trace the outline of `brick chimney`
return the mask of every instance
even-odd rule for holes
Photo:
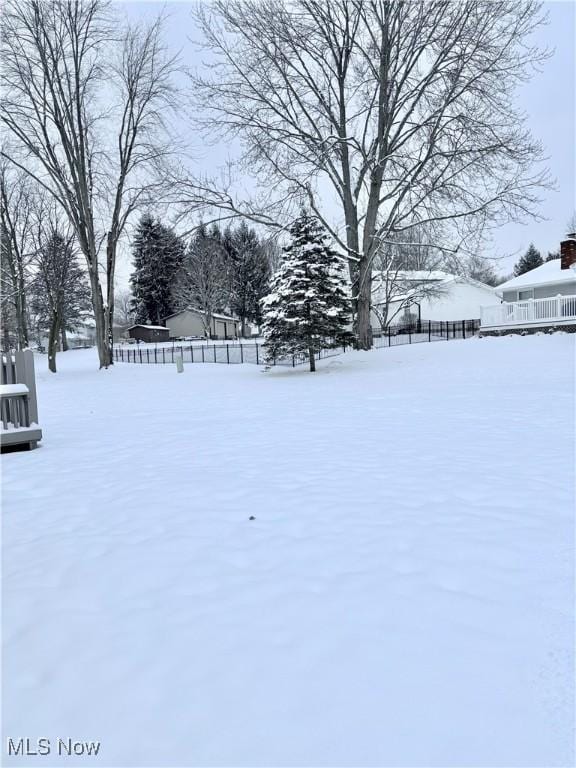
[[[576,264],[576,233],[569,233],[564,241],[562,241],[560,245],[561,263],[561,268],[562,270],[570,268],[572,265]]]

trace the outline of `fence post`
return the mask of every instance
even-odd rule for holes
[[[147,347],[146,353],[147,351],[147,361],[148,365],[150,363],[149,352],[150,351]]]
[[[202,360],[203,364],[205,362],[204,347],[204,346],[201,347],[202,355]]]
[[[228,365],[230,363],[229,354],[229,346],[227,343],[226,347],[227,353],[227,361]]]
[[[240,349],[241,363],[243,363],[243,345],[244,344],[240,343]]]
[[[165,360],[165,349],[163,346],[162,351],[163,361],[164,365],[166,361]]]
[[[412,342],[412,329],[410,324],[408,330],[409,340],[410,345]]]
[[[391,345],[391,333],[389,325],[387,329],[388,343],[389,348]]]
[[[466,337],[465,321],[463,319],[462,324],[462,338],[465,339]]]
[[[213,347],[214,361],[215,364],[217,362],[216,357],[216,345],[214,343]]]
[[[193,350],[194,348],[192,344],[190,344],[191,360],[192,364],[194,361],[194,354]]]
[[[142,364],[142,350],[141,348],[137,351],[139,351],[139,354],[140,364]]]
[[[259,364],[259,346],[256,342],[255,344],[256,350],[256,364]]]
[[[429,319],[428,324],[428,341],[431,342],[431,322]]]
[[[295,356],[293,353],[292,358],[292,366],[295,367]]]

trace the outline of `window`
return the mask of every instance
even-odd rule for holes
[[[518,300],[521,301],[533,298],[533,289],[526,289],[528,290],[518,291]]]

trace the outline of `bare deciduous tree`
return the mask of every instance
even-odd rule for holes
[[[296,0],[288,5],[281,0],[218,0],[199,9],[198,20],[211,55],[208,75],[192,75],[193,96],[205,130],[211,135],[239,139],[244,149],[238,167],[254,174],[264,188],[251,200],[238,201],[233,194],[234,185],[215,178],[189,178],[180,185],[179,198],[188,212],[210,206],[280,228],[303,200],[320,218],[343,249],[350,264],[358,345],[370,347],[370,304],[373,262],[385,242],[397,242],[416,225],[443,221],[447,240],[435,244],[453,250],[468,234],[489,223],[516,220],[533,213],[539,187],[547,183],[547,173],[535,169],[534,162],[541,158],[541,149],[526,129],[523,115],[514,107],[514,90],[546,56],[528,38],[543,19],[539,4],[533,0],[445,2],[441,0]],[[337,216],[327,202],[336,199]]]
[[[228,265],[224,248],[217,237],[212,237],[206,230],[204,226],[200,226],[185,255],[183,265],[175,284],[174,298],[177,305],[181,310],[191,306],[202,310],[202,320],[206,337],[210,338],[212,334],[212,321],[214,313],[221,311],[229,295]]]
[[[383,330],[392,324],[399,323],[403,315],[409,311],[410,307],[427,299],[439,298],[446,292],[441,280],[434,279],[434,272],[444,268],[446,261],[441,251],[427,244],[441,238],[440,227],[428,225],[417,226],[398,236],[399,243],[394,243],[393,238],[381,246],[373,261],[372,290],[372,311]]]
[[[133,297],[130,290],[116,290],[115,295],[115,318],[120,327],[126,327],[134,323],[135,318],[135,314],[133,306]]]
[[[7,162],[1,162],[0,167],[0,230],[1,258],[0,262],[2,303],[6,308],[4,315],[6,322],[13,320],[16,344],[20,348],[26,348],[29,343],[29,337],[27,311],[27,290],[30,266],[33,256],[32,231],[37,203],[34,187],[27,175],[9,168]]]
[[[57,201],[72,225],[80,248],[87,261],[101,368],[112,364],[114,281],[117,245],[131,213],[156,187],[150,176],[153,167],[169,151],[163,135],[165,112],[173,105],[171,79],[175,64],[162,47],[160,20],[146,29],[133,27],[118,32],[106,3],[100,0],[51,0],[7,0],[2,12],[2,75],[3,101],[1,118],[12,139],[12,146],[4,148],[2,155],[31,176]],[[102,247],[106,253],[103,270],[99,258]]]

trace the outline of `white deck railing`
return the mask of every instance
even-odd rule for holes
[[[481,327],[539,324],[550,324],[560,321],[576,320],[576,295],[560,296],[540,299],[531,299],[515,302],[504,302],[498,305],[481,308]]]

